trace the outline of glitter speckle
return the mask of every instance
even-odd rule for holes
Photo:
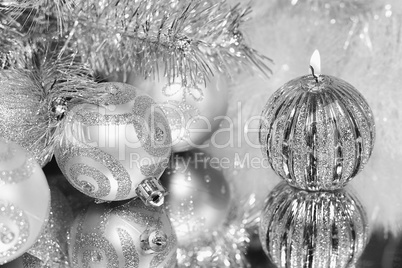
[[[86,194],[95,198],[101,198],[106,196],[110,193],[111,187],[109,179],[101,172],[95,168],[84,164],[80,163],[78,164],[74,164],[70,169],[71,178]],[[87,176],[91,178],[96,181],[98,189],[95,192],[95,186],[89,182],[84,180],[80,181],[79,178],[82,175]]]
[[[0,172],[0,185],[3,184],[7,184],[18,183],[25,180],[29,179],[32,175],[35,167],[36,162],[34,158],[28,156],[22,165],[14,169],[9,170],[1,169]]]
[[[160,127],[156,127],[155,135],[154,139],[157,141],[159,141],[159,142],[163,140],[164,136],[164,132]]]
[[[169,157],[171,149],[172,138],[171,138],[169,125],[160,108],[156,106],[155,102],[151,98],[147,96],[139,96],[135,101],[133,110],[134,118],[134,126],[138,136],[145,151],[152,156],[159,157]],[[164,136],[163,143],[155,142],[155,133],[149,132],[149,130],[154,132],[158,129],[162,130],[165,134]]]
[[[119,267],[119,261],[118,256],[115,249],[111,243],[106,239],[98,234],[94,233],[88,234],[82,234],[80,238],[78,238],[74,247],[73,260],[73,265],[79,266],[79,262],[82,262],[82,267],[90,267],[90,262],[97,263],[105,263],[105,268],[115,268]],[[79,254],[82,254],[82,258],[83,259],[79,260]],[[105,255],[106,259],[103,258]]]
[[[56,152],[56,159],[63,173],[68,179],[72,181],[74,186],[81,190],[81,184],[77,178],[80,175],[84,175],[91,176],[98,184],[99,191],[94,192],[94,198],[100,198],[106,196],[110,189],[110,181],[108,180],[115,179],[118,183],[118,187],[115,199],[120,200],[126,198],[130,192],[132,183],[129,175],[125,168],[113,157],[98,148],[91,147],[84,144],[75,142],[76,143],[71,142],[66,139],[65,142],[65,146],[61,147]],[[107,177],[94,168],[86,164],[82,164],[74,165],[71,169],[67,169],[70,162],[74,162],[76,158],[81,158],[81,163],[90,163],[94,160],[98,163],[102,165],[111,172],[112,177]]]
[[[103,258],[101,253],[98,251],[92,251],[91,256],[92,263],[93,262],[101,262]]]
[[[134,242],[131,237],[129,233],[125,230],[120,228],[119,227],[117,231],[119,236],[119,237],[122,247],[123,254],[125,261],[125,266],[123,267],[127,268],[138,267],[139,263],[139,256],[138,252],[135,247]]]
[[[112,83],[104,83],[100,84],[101,87],[105,87],[105,91],[110,94],[107,94],[102,98],[101,103],[109,105],[118,105],[127,103],[135,98],[137,95],[136,89],[133,87],[123,83],[118,83],[114,82]]]
[[[29,231],[30,227],[28,218],[26,214],[20,209],[14,205],[0,200],[0,218],[5,219],[13,225],[13,227],[10,225],[0,224],[0,243],[3,243],[2,250],[0,253],[0,264],[2,264],[2,259],[10,256],[14,254],[24,246],[29,236]],[[12,228],[18,228],[18,236],[12,231]]]
[[[6,225],[2,224],[0,224],[0,242],[2,242],[4,244],[9,244],[14,240],[15,236],[15,235]]]

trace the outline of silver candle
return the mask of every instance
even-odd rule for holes
[[[311,64],[312,73],[295,79],[288,82],[281,87],[271,96],[263,110],[260,128],[260,141],[263,153],[276,173],[291,185],[302,189],[313,190],[330,190],[342,188],[350,180],[360,172],[368,161],[373,149],[375,137],[375,126],[372,111],[364,98],[353,86],[341,79],[332,76],[319,74],[318,68]]]

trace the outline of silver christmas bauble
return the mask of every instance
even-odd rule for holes
[[[77,216],[71,228],[69,246],[69,258],[72,267],[77,268],[95,267],[100,268],[174,268],[176,261],[177,239],[169,219],[165,212],[162,208],[146,206],[140,199],[136,198],[126,203],[116,202],[100,204],[94,204]]]
[[[264,251],[277,267],[296,268],[309,267],[313,268],[350,267],[357,261],[368,241],[368,221],[367,216],[359,200],[349,190],[340,190],[332,192],[309,192],[292,187],[283,182],[276,187],[268,196],[265,208],[262,212],[260,226],[260,238]]]
[[[290,184],[299,188],[311,190],[331,190],[341,188],[361,171],[368,161],[373,149],[375,137],[375,126],[372,111],[362,95],[351,85],[344,81],[335,77],[324,75],[315,76],[308,75],[290,81],[278,89],[268,101],[262,113],[260,129],[260,141],[263,153],[276,173]]]
[[[105,92],[104,98],[99,100],[99,105],[93,104],[79,104],[69,111],[66,118],[61,139],[55,151],[55,156],[60,169],[72,185],[85,194],[94,198],[107,201],[124,200],[139,196],[148,204],[158,206],[163,203],[164,190],[158,183],[158,179],[166,167],[171,151],[171,137],[168,123],[162,110],[148,95],[142,94],[131,85],[120,83],[100,83],[99,92]]]
[[[50,193],[49,186],[44,173],[34,157],[19,145],[13,142],[6,142],[0,138],[0,265],[17,258],[34,245],[40,235],[48,220],[50,205]]]
[[[195,244],[199,240],[210,240],[212,232],[223,226],[229,214],[231,205],[231,186],[225,178],[221,170],[219,170],[211,156],[199,150],[193,150],[185,152],[173,154],[170,164],[162,176],[161,181],[170,194],[166,196],[166,207],[178,238],[178,242],[179,246],[184,247]]]
[[[183,86],[180,78],[176,77],[173,83],[169,83],[169,79],[161,74],[165,73],[161,71],[159,76],[153,79],[150,77],[145,80],[143,76],[132,73],[127,76],[127,83],[135,86],[151,96],[161,107],[165,113],[170,127],[172,139],[172,150],[175,152],[181,152],[197,148],[209,139],[218,128],[223,119],[228,107],[228,80],[226,76],[218,72],[212,77],[205,82],[200,80],[196,86]],[[125,80],[117,74],[109,78],[112,80]]]
[[[49,133],[55,129],[50,125],[53,125],[52,118],[45,104],[45,100],[41,94],[42,88],[28,75],[22,71],[8,70],[0,70],[0,136],[6,140],[15,142],[30,152],[35,159],[41,166],[45,166],[51,159],[53,155],[50,144]]]

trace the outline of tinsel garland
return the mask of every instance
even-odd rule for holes
[[[91,71],[84,66],[75,62],[75,55],[54,55],[48,46],[39,48],[40,44],[27,45],[32,48],[22,57],[16,57],[10,53],[3,58],[3,62],[7,69],[0,71],[0,84],[1,88],[0,109],[2,116],[0,120],[0,136],[8,137],[33,152],[40,164],[44,165],[53,155],[54,144],[57,140],[57,129],[62,122],[61,120],[68,107],[84,101],[90,103],[95,102],[102,93],[94,90],[94,83],[90,77]]]

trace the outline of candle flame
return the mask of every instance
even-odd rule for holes
[[[310,66],[312,73],[315,77],[318,77],[321,73],[321,63],[319,51],[316,49],[312,55],[310,61]]]

